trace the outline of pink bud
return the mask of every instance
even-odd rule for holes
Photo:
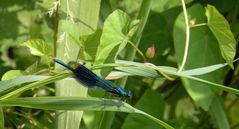
[[[146,56],[148,58],[153,58],[155,55],[155,45],[153,43],[148,49],[147,47]]]

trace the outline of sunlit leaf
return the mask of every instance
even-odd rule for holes
[[[80,48],[81,46],[81,45],[78,38],[79,38],[80,34],[79,24],[77,23],[72,22],[74,21],[67,20],[63,20],[62,19],[61,24],[62,31],[66,32],[74,42],[72,43],[76,43]]]
[[[53,55],[53,51],[50,45],[45,42],[44,40],[38,39],[33,39],[29,40],[23,43],[23,45],[29,48],[32,55],[39,56],[51,56]]]
[[[101,38],[100,41],[99,47],[98,47],[95,60],[94,65],[105,63],[114,62],[115,59],[117,55],[126,45],[129,39],[128,34],[132,35],[132,30],[130,30],[136,26],[131,26],[131,22],[129,17],[127,14],[120,10],[117,10],[110,14],[106,20],[105,20]],[[108,74],[111,70],[104,70],[104,76]]]
[[[83,44],[84,56],[85,59],[94,61],[95,57],[96,59],[97,46],[99,45],[102,32],[102,30],[96,30],[93,34],[81,36],[80,39],[81,40]]]
[[[16,77],[21,76],[25,74],[24,71],[18,70],[11,70],[7,72],[3,75],[1,80],[4,81],[5,80],[9,80]]]
[[[218,41],[222,56],[231,67],[233,68],[233,60],[235,56],[236,50],[236,41],[233,34],[230,29],[229,23],[227,21],[224,17],[224,16],[220,14],[214,6],[208,5],[206,7],[206,14],[208,22],[208,25],[210,29],[213,33],[217,40]]]

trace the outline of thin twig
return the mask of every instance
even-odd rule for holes
[[[157,70],[162,76],[171,81],[174,81],[176,79],[174,78],[173,78],[164,73],[164,72]],[[144,63],[146,64],[154,67],[158,67],[154,65],[155,64],[149,63]]]
[[[209,24],[205,23],[202,23],[198,24],[190,25],[190,28],[200,27],[203,26],[207,26]]]

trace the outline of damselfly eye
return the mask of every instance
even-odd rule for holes
[[[127,96],[128,98],[132,98],[132,92],[130,91],[128,91]]]

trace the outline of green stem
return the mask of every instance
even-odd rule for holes
[[[4,129],[5,128],[4,123],[5,123],[4,120],[4,116],[3,107],[0,107],[0,128]]]
[[[178,72],[181,72],[183,69],[186,63],[188,52],[189,44],[190,32],[190,28],[189,24],[188,19],[186,8],[184,0],[181,0],[182,5],[184,14],[186,29],[186,39],[185,43],[184,54],[181,66],[180,67],[178,70]]]

